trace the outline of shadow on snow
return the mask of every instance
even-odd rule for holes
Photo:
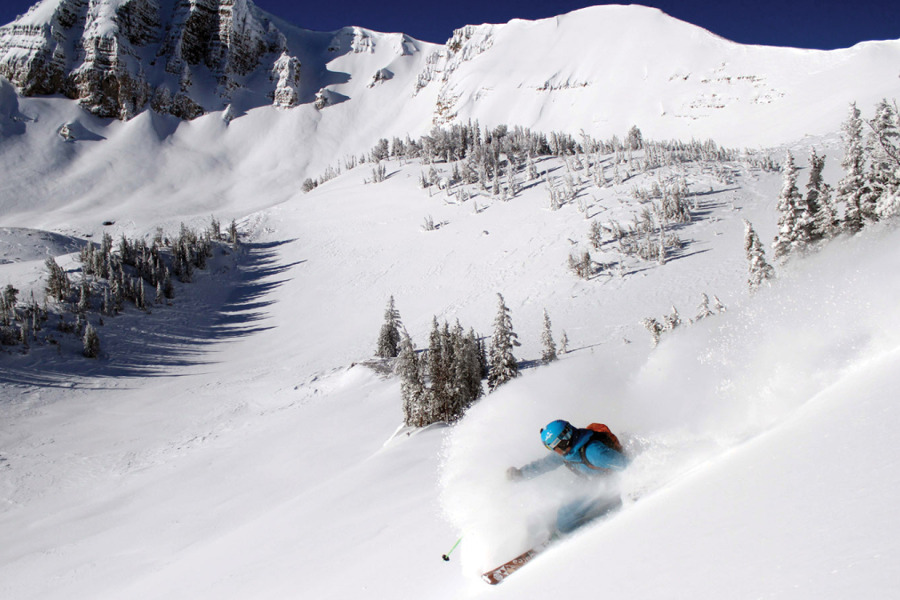
[[[176,298],[165,306],[153,305],[151,314],[144,314],[130,305],[118,316],[105,318],[105,325],[97,327],[101,341],[102,355],[97,361],[80,355],[81,341],[70,334],[55,334],[63,340],[56,349],[48,345],[35,346],[26,354],[0,355],[0,384],[29,385],[76,388],[104,388],[101,380],[128,377],[182,376],[178,368],[210,364],[214,344],[253,335],[274,327],[266,323],[268,307],[274,303],[269,294],[288,280],[283,275],[300,262],[285,264],[279,262],[278,247],[291,241],[262,244],[244,244],[238,251],[211,259],[208,270],[195,272],[195,283],[178,286]]]

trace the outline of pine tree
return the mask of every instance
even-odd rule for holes
[[[825,163],[825,156],[818,156],[814,148],[811,149],[809,178],[806,188],[806,201],[812,220],[809,230],[809,237],[814,242],[832,238],[838,234],[840,227],[840,223],[833,204],[831,186],[825,183],[822,174]]]
[[[170,299],[174,298],[174,287],[171,278],[170,272],[167,266],[164,270],[162,285],[163,293],[166,299]]]
[[[400,348],[396,370],[401,379],[401,393],[404,422],[408,427],[423,427],[431,422],[427,413],[427,395],[422,373],[420,362],[413,343],[408,333],[404,331],[401,337]]]
[[[71,287],[67,273],[58,265],[53,257],[46,258],[45,265],[49,272],[46,288],[47,295],[61,302],[67,300],[70,293]]]
[[[229,227],[229,240],[235,250],[238,248],[239,242],[239,237],[237,225],[235,220],[232,220]]]
[[[547,363],[557,360],[557,348],[552,336],[552,330],[549,315],[545,308],[543,315],[544,319],[543,321],[542,344],[543,349],[542,354],[542,360]]]
[[[395,306],[394,296],[391,296],[384,314],[384,323],[381,328],[377,344],[376,355],[382,358],[392,358],[398,356],[400,349],[400,335],[401,321],[399,313]]]
[[[7,311],[13,312],[17,303],[19,290],[11,284],[7,284],[3,291],[2,298],[3,304]]]
[[[512,349],[518,345],[517,336],[513,330],[509,310],[502,295],[498,293],[498,312],[494,323],[494,327],[490,350],[488,378],[488,386],[491,391],[518,376],[518,365]]]
[[[433,415],[435,421],[443,418],[450,400],[448,393],[450,373],[446,368],[446,362],[444,356],[445,344],[440,326],[436,317],[434,317],[431,333],[429,337],[429,348],[427,354],[427,372],[430,383],[428,396],[430,405],[428,412]]]
[[[825,185],[822,174],[825,162],[825,156],[819,157],[813,147],[810,152],[809,163],[809,178],[806,187],[806,204],[811,217],[806,235],[813,241],[817,241],[826,237],[824,231],[826,226],[822,211],[827,211]]]
[[[466,374],[467,390],[470,399],[469,404],[473,403],[479,399],[483,394],[482,382],[485,372],[485,366],[486,360],[484,354],[484,345],[471,327],[465,341],[465,352],[463,358],[464,366]]]
[[[862,122],[859,111],[855,103],[851,103],[848,119],[843,123],[842,128],[845,153],[842,165],[845,174],[838,184],[836,201],[845,205],[844,218],[844,230],[852,234],[859,232],[863,226],[863,215],[862,198],[865,192],[865,176],[864,172],[865,162],[862,134]]]
[[[762,284],[767,282],[774,277],[774,269],[766,262],[764,251],[758,236],[749,221],[744,220],[745,229],[744,246],[749,265],[749,273],[748,280],[749,288],[751,293],[755,292]]]
[[[893,216],[896,212],[900,187],[900,146],[900,117],[896,104],[891,104],[885,98],[876,107],[875,117],[869,124],[871,130],[868,137],[868,146],[871,159],[871,168],[868,174],[868,196],[863,198],[864,216],[872,220]],[[875,215],[868,215],[869,210],[874,211]]]
[[[441,390],[441,400],[440,409],[443,422],[452,423],[460,412],[459,405],[461,404],[459,391],[456,386],[457,382],[454,376],[457,359],[456,352],[457,346],[448,324],[445,320],[440,331],[441,355],[441,366],[440,371],[443,378],[443,386]]]
[[[83,313],[88,311],[91,306],[91,293],[90,286],[86,278],[83,277],[81,281],[79,300],[76,309],[79,312]]]
[[[89,324],[87,323],[83,337],[83,356],[90,358],[97,358],[100,353],[100,342],[99,337],[95,329]]]
[[[652,340],[652,347],[656,347],[659,343],[661,335],[664,330],[664,325],[651,316],[642,320],[641,324],[647,329],[651,336]]]
[[[797,187],[797,169],[792,154],[787,152],[783,169],[783,185],[777,206],[779,217],[778,225],[779,229],[773,244],[775,260],[782,262],[786,261],[789,255],[797,251],[805,251],[810,241],[808,233],[812,222],[804,199],[800,194]]]
[[[675,329],[681,325],[682,321],[679,313],[676,307],[672,305],[672,312],[664,317],[663,327],[665,331],[671,331]]]
[[[701,293],[701,302],[697,309],[697,313],[695,318],[695,322],[701,320],[714,314],[709,305],[710,300],[706,293]]]
[[[450,421],[455,421],[462,417],[467,409],[482,395],[480,359],[478,355],[478,344],[474,331],[470,330],[468,335],[464,334],[463,328],[458,321],[450,333],[450,338],[453,348],[452,354],[453,358],[451,367],[452,393],[453,397]]]

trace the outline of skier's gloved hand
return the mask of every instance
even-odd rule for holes
[[[511,481],[517,481],[522,479],[523,477],[521,470],[515,467],[510,467],[506,472],[507,479]]]

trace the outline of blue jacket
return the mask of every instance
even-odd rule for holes
[[[527,479],[533,478],[564,465],[578,475],[590,477],[607,474],[609,470],[622,471],[627,465],[627,460],[623,454],[611,448],[599,441],[590,439],[593,432],[587,429],[576,429],[573,435],[573,444],[567,453],[563,455],[553,452],[549,455],[523,466],[520,470],[521,475]]]

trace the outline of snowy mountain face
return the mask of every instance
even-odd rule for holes
[[[865,102],[888,93],[899,50],[896,42],[866,43],[851,49],[830,52],[741,46],[656,11],[637,6],[609,6],[586,9],[552,19],[463,27],[442,47],[431,48],[425,65],[420,65],[414,90],[403,90],[394,101],[403,102],[426,87],[439,87],[432,114],[435,124],[475,118],[490,124],[509,121],[545,130],[566,129],[574,116],[590,134],[622,131],[635,123],[656,137],[706,137],[730,120],[751,118],[761,126],[795,136],[823,132],[822,126],[794,109],[799,121],[789,133],[770,122],[794,106],[816,104],[818,121],[851,100]],[[224,108],[239,89],[261,95],[283,108],[314,100],[305,81],[341,53],[372,53],[385,36],[358,28],[342,29],[327,45],[326,56],[310,57],[310,50],[321,43],[308,31],[304,35],[264,13],[247,0],[43,0],[18,20],[0,29],[0,74],[15,83],[25,95],[64,94],[95,115],[126,120],[147,109],[188,119]],[[403,35],[396,48],[402,54],[414,54],[422,45]],[[362,75],[351,68],[350,78]]]
[[[246,0],[44,0],[19,20],[0,29],[0,73],[19,89],[21,116],[12,127],[25,132],[0,144],[6,192],[0,195],[1,212],[16,225],[16,205],[24,195],[49,208],[86,201],[119,204],[123,195],[140,208],[161,202],[155,215],[129,211],[139,227],[154,227],[160,212],[174,219],[210,213],[215,205],[223,218],[283,201],[286,192],[370,149],[379,139],[423,135],[433,127],[476,120],[488,128],[501,124],[604,138],[623,135],[634,125],[652,139],[708,139],[733,147],[770,146],[836,131],[852,101],[866,107],[893,93],[900,42],[874,42],[829,52],[738,45],[654,10],[636,6],[600,6],[551,19],[463,27],[443,46],[419,42],[403,34],[384,34],[353,26],[331,33],[307,32],[269,16]],[[165,181],[135,176],[143,171],[169,173]],[[158,148],[148,155],[133,151],[137,142]],[[50,213],[46,224],[71,224],[71,214],[55,220]],[[196,188],[209,198],[198,206]],[[78,103],[63,101],[47,94],[62,94]],[[193,190],[171,182],[190,180]]]

